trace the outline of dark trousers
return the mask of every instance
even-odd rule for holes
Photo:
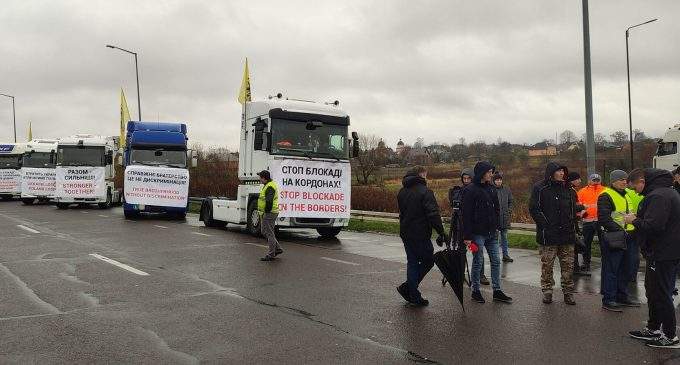
[[[628,280],[633,282],[637,280],[637,274],[639,269],[640,263],[640,249],[637,241],[633,239],[630,244],[627,252],[626,253],[626,264],[628,268],[627,271],[629,275]]]
[[[626,241],[627,245],[627,250],[622,250],[610,249],[604,240],[600,244],[602,256],[601,277],[601,290],[603,297],[602,299],[603,303],[629,300],[627,287],[631,279],[629,259],[630,253],[633,249],[633,240],[631,236],[628,236]]]
[[[676,323],[675,310],[672,297],[675,286],[676,277],[680,260],[670,260],[668,261],[660,261],[648,262],[645,275],[645,287],[648,304],[649,317],[647,327],[651,330],[657,330],[662,329],[666,337],[673,339],[676,334]]]
[[[434,250],[431,241],[426,241],[424,242],[404,242],[407,259],[407,280],[404,284],[408,286],[409,296],[412,301],[419,301],[422,297],[418,289],[418,286],[427,274],[432,268],[434,264],[433,254]]]
[[[591,262],[591,253],[592,243],[595,235],[597,235],[600,244],[603,240],[603,232],[601,227],[598,222],[583,222],[583,241],[586,247],[578,247],[577,245],[577,250],[575,250],[575,265],[579,264],[578,255],[579,251],[583,257],[583,265],[589,266]]]

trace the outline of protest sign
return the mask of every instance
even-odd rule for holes
[[[56,188],[55,195],[59,198],[106,198],[105,167],[81,167],[77,166],[69,167],[62,167],[60,166],[56,168]]]
[[[0,169],[0,193],[21,193],[21,177],[20,170],[14,169]]]
[[[56,189],[56,173],[54,168],[38,168],[22,167],[21,172],[21,192],[23,196],[30,196],[53,197]]]
[[[169,168],[139,165],[127,166],[125,172],[124,193],[126,203],[168,207],[186,207],[188,200],[189,174],[188,170],[177,168]]]

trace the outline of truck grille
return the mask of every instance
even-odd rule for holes
[[[302,224],[323,225],[331,223],[331,219],[327,218],[295,218],[295,223],[298,224]]]

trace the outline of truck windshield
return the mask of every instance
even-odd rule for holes
[[[81,147],[75,146],[59,146],[57,156],[57,164],[63,166],[105,166],[104,147],[94,146],[85,146]]]
[[[186,168],[186,151],[178,150],[150,149],[133,149],[130,156],[131,165],[137,164],[159,166],[166,166],[182,168]]]
[[[15,155],[3,155],[5,156],[0,156],[0,169],[15,169],[20,167],[21,156]]]
[[[677,142],[666,142],[660,141],[658,147],[657,152],[657,156],[661,156],[672,155],[676,154],[678,151],[678,147]]]
[[[315,126],[308,122],[282,119],[272,119],[272,143],[271,150],[272,154],[327,158],[348,159],[347,126],[324,124]]]
[[[54,168],[54,163],[51,158],[51,153],[45,152],[33,152],[31,153],[26,153],[23,157],[23,161],[22,166],[25,167],[48,168]]]

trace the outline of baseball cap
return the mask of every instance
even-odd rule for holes
[[[262,178],[269,179],[271,179],[271,175],[269,171],[267,170],[263,170],[259,172],[258,171],[257,175]]]

